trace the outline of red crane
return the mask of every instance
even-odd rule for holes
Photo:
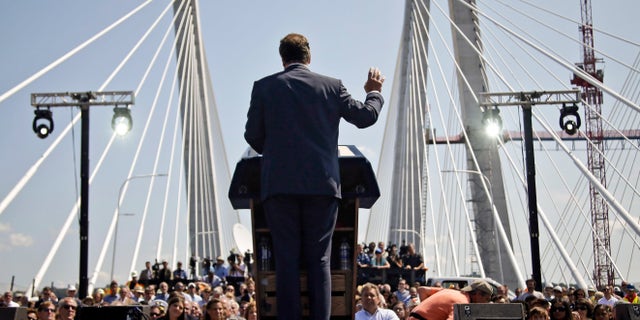
[[[583,106],[585,115],[585,128],[583,132],[592,143],[587,142],[588,168],[599,181],[606,187],[607,183],[604,156],[604,138],[601,119],[602,91],[575,74],[570,83],[582,87]],[[610,241],[608,205],[591,183],[589,187],[590,197],[590,210],[593,229],[593,246],[594,266],[593,277],[597,287],[601,288],[607,285],[613,286],[615,277],[610,257]],[[582,39],[582,62],[575,65],[602,83],[604,74],[602,69],[597,69],[596,63],[603,61],[595,57],[592,17],[592,11],[591,0],[580,0],[581,10],[581,24],[579,28]]]

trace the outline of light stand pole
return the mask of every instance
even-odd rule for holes
[[[504,106],[521,106],[523,113],[523,123],[527,185],[529,220],[530,239],[531,245],[532,273],[532,277],[536,282],[536,290],[542,291],[539,237],[536,184],[535,177],[535,159],[533,143],[532,114],[532,107],[537,104],[544,105],[574,104],[580,102],[580,90],[575,90],[559,91],[490,93],[479,93],[484,99],[480,106],[484,108]],[[573,96],[573,99],[567,99],[566,96]]]
[[[154,177],[163,177],[169,175],[165,173],[155,173],[157,174],[152,174],[138,175],[129,177],[124,180],[120,187],[119,192],[117,203],[117,207],[115,227],[113,245],[112,256],[111,269],[110,280],[114,280],[114,269],[115,263],[117,238],[119,223],[120,215],[133,215],[135,214],[120,213],[120,206],[122,195],[124,188],[128,183],[130,181],[134,179]]]
[[[33,128],[40,138],[46,138],[53,130],[53,123],[50,108],[55,107],[79,107],[81,111],[81,159],[80,174],[81,180],[80,213],[79,225],[80,229],[80,252],[78,297],[87,297],[88,282],[89,232],[89,181],[90,173],[89,153],[90,115],[89,110],[91,106],[115,106],[114,111],[119,110],[127,110],[125,117],[131,127],[131,119],[127,108],[118,108],[118,105],[131,106],[134,102],[134,96],[132,91],[111,91],[109,92],[91,92],[35,93],[31,94],[31,105],[36,108],[36,117],[33,123]],[[122,119],[113,117],[112,124],[114,128]],[[46,108],[48,113],[47,117],[42,118],[39,113]],[[39,120],[45,120],[49,122],[49,127],[44,124],[37,125]]]

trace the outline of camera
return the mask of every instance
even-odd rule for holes
[[[208,257],[206,258],[204,258],[203,263],[203,269],[205,270],[209,270],[211,267],[212,263],[210,258]]]
[[[152,269],[155,273],[156,272],[160,269],[160,264],[156,258],[154,265],[153,263],[152,268]]]

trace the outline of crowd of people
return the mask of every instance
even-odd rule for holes
[[[77,291],[74,285],[68,285],[64,297],[58,297],[52,288],[44,287],[38,295],[37,299],[22,295],[14,298],[12,292],[6,292],[0,299],[0,306],[11,307],[28,307],[27,320],[74,320],[77,312],[83,313],[79,308],[94,306],[131,306],[148,305],[150,319],[191,320],[197,319],[216,320],[257,320],[257,312],[255,298],[255,282],[248,271],[245,256],[233,250],[227,260],[220,256],[213,262],[208,259],[203,260],[201,275],[194,273],[194,258],[189,263],[189,272],[183,268],[182,262],[177,262],[175,270],[170,268],[167,261],[157,262],[153,264],[149,261],[145,262],[145,267],[139,272],[132,272],[129,280],[121,285],[116,280],[111,281],[108,287],[95,289],[91,295],[81,299],[77,295]]]
[[[401,278],[395,290],[387,283],[376,284],[368,283],[358,287],[357,308],[356,320],[365,319],[410,319],[453,320],[453,304],[466,303],[521,303],[527,320],[614,320],[614,306],[625,303],[640,304],[636,287],[622,280],[620,287],[605,286],[599,292],[592,286],[586,290],[579,288],[546,285],[542,292],[535,290],[536,282],[532,278],[526,281],[527,288],[517,288],[515,296],[510,298],[508,286],[500,286],[496,290],[484,280],[477,280],[463,288],[452,287],[443,289],[438,282],[432,287],[425,287],[418,283],[409,284]]]
[[[452,287],[444,288],[438,282],[431,287],[424,287],[422,279],[426,268],[422,257],[416,253],[412,244],[397,246],[372,243],[358,245],[355,252],[356,256],[358,280],[355,315],[356,319],[418,319],[441,320],[453,319],[453,303],[522,303],[528,319],[535,320],[613,320],[613,306],[619,303],[640,304],[635,286],[623,281],[620,286],[606,286],[599,291],[592,287],[586,289],[546,285],[542,292],[535,290],[536,284],[532,278],[526,281],[526,288],[516,288],[511,296],[506,286],[495,288],[481,280],[474,282],[463,288]],[[160,263],[146,262],[141,272],[133,272],[126,283],[120,284],[114,280],[107,287],[95,289],[91,296],[79,299],[75,286],[69,284],[64,297],[58,298],[51,287],[44,287],[36,299],[7,292],[0,298],[0,307],[28,307],[27,320],[74,320],[79,308],[86,306],[109,306],[148,305],[151,319],[191,320],[198,319],[257,319],[256,285],[250,272],[252,259],[249,255],[233,251],[225,260],[221,255],[214,261],[203,259],[198,273],[191,259],[188,272],[179,261],[173,271],[165,260]],[[392,282],[379,281],[362,270],[395,269],[402,271],[421,271],[422,275],[410,280],[402,277],[402,272],[396,273],[400,276]]]

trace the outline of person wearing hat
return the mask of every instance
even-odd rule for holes
[[[640,304],[640,298],[638,298],[637,293],[636,287],[632,284],[628,284],[626,287],[626,294],[622,300],[623,301],[629,303],[636,304]]]
[[[197,302],[199,306],[200,305],[202,301],[202,297],[200,295],[198,291],[197,285],[192,282],[188,284],[187,289],[187,294],[192,302]]]
[[[140,285],[138,281],[138,276],[136,271],[132,271],[130,275],[131,276],[131,280],[128,281],[126,285],[127,285],[129,289],[133,292],[135,291],[136,286]]]
[[[166,306],[166,302],[162,300],[156,300],[165,304],[157,304],[153,303],[149,309],[149,314],[152,320],[157,319],[164,316],[165,314]]]
[[[216,262],[213,266],[213,271],[215,275],[223,281],[225,280],[228,275],[228,269],[225,265],[225,259],[221,256],[216,257]]]
[[[453,309],[454,304],[481,303],[490,303],[493,292],[493,288],[486,281],[478,279],[459,290],[451,289],[443,289],[427,297],[429,287],[421,287],[417,289],[421,300],[420,304],[413,309],[410,315],[409,319],[414,320],[453,320]]]
[[[592,304],[595,305],[597,300],[595,298],[596,291],[597,291],[593,285],[589,285],[587,289],[587,297],[590,301],[591,299]]]
[[[100,289],[96,289],[93,294],[94,305],[104,305],[104,301],[103,300],[105,293],[105,291],[104,290],[99,288]]]
[[[554,288],[553,286],[553,298],[555,299],[559,299],[563,297],[563,288],[559,286],[555,286]]]
[[[389,263],[383,256],[383,252],[380,248],[376,248],[374,257],[371,261],[371,266],[372,268],[376,268],[385,269],[390,268],[390,264]]]
[[[81,306],[82,306],[82,301],[78,298],[76,296],[77,289],[76,288],[74,285],[70,284],[71,285],[68,285],[66,293],[67,295],[67,297],[74,299],[76,303],[76,305]]]

